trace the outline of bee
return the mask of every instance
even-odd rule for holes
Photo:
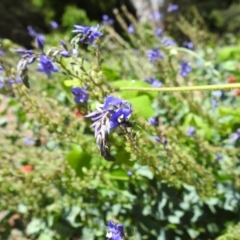
[[[90,29],[84,37],[83,35],[83,39],[82,37],[81,42],[86,43],[88,43],[88,39],[89,37],[92,33],[92,32]]]
[[[124,118],[124,115],[120,115],[117,120],[120,125],[121,131],[117,134],[120,136],[128,134],[126,133],[130,133],[132,132],[132,128],[136,125],[136,122],[135,121],[131,122],[127,119]]]

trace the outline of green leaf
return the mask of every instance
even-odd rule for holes
[[[83,170],[83,168],[87,168],[86,169],[90,168],[91,155],[86,152],[85,152],[80,148],[75,148],[74,150],[70,151],[68,155],[67,154],[66,159],[71,167],[76,171],[77,176],[82,176],[84,175]]]
[[[66,80],[64,81],[64,85],[68,87],[76,86],[80,86],[80,83],[78,79],[72,79],[70,80]]]
[[[139,80],[120,80],[112,83],[116,88],[127,87],[142,87],[147,88],[145,87],[152,88],[150,87],[152,86],[147,83]],[[152,99],[156,98],[158,95],[158,93],[156,92],[140,92],[133,90],[135,91],[122,91],[120,94],[122,98],[128,100],[135,97],[140,96],[146,95],[150,97]]]
[[[117,180],[122,180],[126,181],[130,179],[129,178],[127,175],[127,172],[122,169],[115,169],[109,174],[111,174],[110,178]]]
[[[50,236],[44,233],[43,233],[39,236],[38,240],[52,240],[54,239]]]
[[[29,235],[37,233],[41,230],[45,228],[45,225],[43,221],[39,219],[35,218],[33,218],[29,224],[28,224],[26,229],[26,233]]]
[[[233,60],[229,60],[229,61],[224,62],[221,64],[221,68],[224,70],[229,71],[234,71],[236,70],[238,61]]]
[[[153,116],[154,114],[154,112],[152,106],[152,102],[149,97],[149,96],[144,95],[146,96],[137,96],[139,97],[129,99],[133,106],[133,110],[140,116],[142,116],[147,119],[148,118]]]

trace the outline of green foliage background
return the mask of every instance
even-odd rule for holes
[[[134,239],[239,239],[239,204],[240,196],[239,141],[233,144],[228,137],[240,127],[239,97],[235,97],[232,91],[224,91],[223,95],[216,99],[219,105],[215,112],[211,109],[212,92],[156,93],[118,92],[118,96],[133,103],[134,119],[137,123],[133,130],[137,133],[139,152],[133,152],[130,143],[116,132],[112,133],[113,152],[117,160],[113,163],[106,162],[99,155],[89,122],[73,113],[76,108],[83,113],[95,106],[104,96],[100,88],[108,93],[110,85],[116,88],[131,86],[144,87],[149,86],[142,80],[148,76],[154,76],[161,80],[165,86],[178,86],[227,83],[228,77],[234,75],[238,83],[240,78],[239,55],[240,38],[227,32],[222,38],[210,33],[204,21],[195,9],[188,12],[191,17],[179,15],[177,26],[185,37],[194,43],[194,52],[181,48],[171,48],[160,45],[166,58],[152,67],[144,53],[160,42],[154,34],[151,24],[140,25],[134,22],[136,31],[134,35],[126,34],[122,37],[110,27],[104,28],[101,57],[103,61],[100,71],[95,68],[98,63],[94,54],[95,50],[84,47],[80,48],[80,59],[84,58],[87,71],[98,83],[97,87],[89,83],[89,91],[92,99],[88,106],[76,106],[70,92],[70,87],[80,81],[68,75],[55,75],[51,80],[35,72],[36,67],[29,68],[31,91],[17,85],[14,89],[1,89],[0,133],[0,239],[38,239],[42,240],[63,239],[105,239],[107,220],[116,219],[124,224],[127,235]],[[73,36],[70,31],[74,23],[97,24],[87,18],[86,12],[69,5],[62,16],[62,26],[67,32],[56,31],[47,36],[47,48],[58,43],[59,39],[70,40]],[[1,60],[12,72],[18,60],[12,50],[16,45],[8,40],[3,40],[2,45],[6,55],[1,56]],[[179,63],[183,59],[189,61],[193,69],[188,78],[184,79],[178,76]],[[46,18],[51,19],[54,14],[54,2],[34,1],[35,6],[50,9]],[[148,125],[147,119],[155,115],[159,115],[161,131]],[[154,141],[153,136],[162,133],[168,138],[168,147]],[[61,65],[68,71],[78,72],[71,68],[70,60],[62,60]],[[196,127],[196,135],[192,138],[187,136],[186,131],[189,126]],[[26,136],[35,139],[35,145],[26,146],[23,141]],[[80,71],[79,76],[85,81],[91,81]],[[25,165],[32,166],[32,171],[24,172]],[[220,162],[215,159],[216,154],[220,154],[223,158]]]

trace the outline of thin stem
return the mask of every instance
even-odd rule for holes
[[[150,92],[176,92],[195,91],[200,91],[211,90],[209,91],[216,90],[225,90],[236,89],[240,88],[240,83],[236,83],[234,84],[229,84],[211,85],[193,86],[175,87],[169,87],[151,88],[132,87],[122,87],[118,90],[123,91],[133,91]]]

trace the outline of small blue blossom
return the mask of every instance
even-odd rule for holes
[[[240,128],[234,133],[232,133],[229,137],[231,140],[232,144],[235,144],[240,138]]]
[[[180,64],[181,70],[180,68],[179,74],[183,77],[185,77],[190,73],[192,69],[190,65],[186,62],[181,62]]]
[[[132,176],[133,174],[133,172],[129,170],[128,169],[127,174],[128,176]]]
[[[95,40],[99,38],[103,35],[102,33],[98,31],[99,26],[90,26],[92,27],[78,25],[74,25],[74,29],[75,28],[72,32],[77,33],[81,33],[82,35],[82,37],[78,40],[81,42],[87,44],[92,44]]]
[[[55,21],[50,21],[50,25],[52,29],[57,29],[59,26],[57,22]]]
[[[174,4],[170,3],[167,9],[168,12],[173,12],[178,10],[179,6],[176,4]]]
[[[35,38],[36,43],[37,47],[41,50],[43,50],[44,44],[46,39],[44,35],[38,34],[37,34]]]
[[[168,46],[175,46],[176,44],[174,41],[165,37],[164,37],[161,42],[162,42],[163,45]]]
[[[40,55],[39,59],[40,61],[40,65],[38,69],[36,70],[39,72],[45,72],[49,78],[51,76],[51,72],[59,72],[58,68],[57,68],[51,60],[51,59],[43,55]]]
[[[114,24],[114,20],[110,18],[107,14],[104,14],[102,17],[102,24],[109,25],[110,25]]]
[[[157,136],[154,137],[155,141],[160,142],[161,142],[161,138]]]
[[[153,118],[149,118],[148,121],[151,126],[157,126],[158,124],[158,118],[156,117],[151,117]]]
[[[151,77],[150,78],[146,78],[144,81],[152,85],[152,87],[154,87],[158,88],[162,86],[163,85],[162,82],[161,83],[158,79]]]
[[[214,111],[217,109],[218,105],[218,103],[216,99],[212,99],[211,102],[213,112]]]
[[[0,79],[0,89],[4,88],[5,84],[5,82],[3,78],[1,76]]]
[[[28,29],[28,33],[30,36],[35,37],[35,35],[38,33],[31,27],[33,26],[28,26],[27,29]]]
[[[149,17],[149,19],[154,20],[159,20],[161,18],[161,14],[159,12],[156,12],[152,13]]]
[[[212,96],[219,98],[222,96],[223,92],[220,90],[214,90],[216,91],[212,91]]]
[[[148,56],[151,63],[153,63],[161,59],[163,59],[163,55],[162,54],[158,48],[154,48],[151,50],[147,51],[146,55]]]
[[[133,34],[135,31],[133,24],[130,24],[128,27],[128,33]]]
[[[155,31],[155,35],[159,37],[160,36],[162,35],[163,30],[161,28],[157,28]]]
[[[7,83],[11,88],[12,86],[12,84],[21,84],[22,83],[22,79],[19,77],[15,77],[17,78],[9,79],[8,78]]]
[[[122,224],[118,224],[118,225],[116,224],[112,221],[111,220],[108,224],[108,232],[106,236],[107,239],[110,240],[122,240],[124,239],[123,226]]]
[[[189,42],[184,42],[183,44],[186,48],[191,49],[195,48],[194,47],[194,44],[192,42],[188,41]]]
[[[218,161],[222,160],[223,158],[223,156],[219,154],[215,154],[215,160]]]
[[[59,54],[64,57],[66,58],[70,57],[70,55],[68,51],[66,50],[62,50],[62,52],[61,50]]]
[[[4,71],[3,67],[0,65],[0,73],[1,75]]]
[[[46,39],[44,35],[38,33],[30,26],[28,26],[28,31],[29,35],[35,38],[36,43],[37,47],[41,50],[43,50],[44,44]]]
[[[187,130],[187,134],[189,137],[193,137],[195,135],[196,131],[195,127],[194,126],[190,126]]]
[[[0,50],[0,56],[4,55],[5,54],[3,50],[1,48]]]
[[[83,103],[87,101],[89,97],[89,95],[86,90],[86,88],[74,87],[71,90],[71,91],[75,97],[74,96],[74,101],[77,103]]]
[[[34,139],[29,137],[25,137],[23,140],[24,144],[27,146],[34,145],[35,144],[35,140]]]

